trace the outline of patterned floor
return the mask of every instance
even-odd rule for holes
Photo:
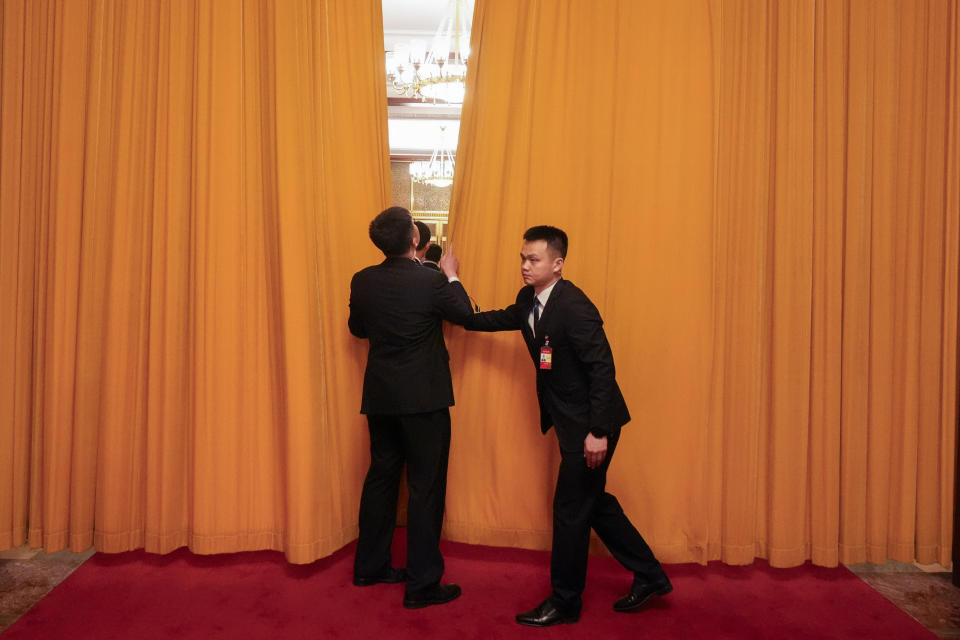
[[[883,565],[864,564],[847,567],[885,597],[941,638],[960,639],[960,589],[951,584],[951,572],[939,565],[924,565],[889,561]]]

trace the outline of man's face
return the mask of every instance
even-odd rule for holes
[[[558,277],[563,264],[563,260],[558,253],[550,249],[545,240],[536,240],[523,243],[521,254],[521,274],[525,284],[536,288],[548,285]]]

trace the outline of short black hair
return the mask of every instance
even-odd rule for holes
[[[539,225],[529,228],[524,234],[523,239],[528,242],[539,240],[545,240],[549,248],[559,253],[560,257],[565,259],[568,246],[568,241],[567,234],[559,228],[547,225]]]
[[[374,244],[388,257],[404,255],[409,249],[413,234],[412,218],[410,212],[403,207],[395,206],[384,210],[374,218],[369,227],[369,235]]]
[[[442,255],[442,249],[438,244],[432,243],[427,249],[425,255],[425,259],[434,262],[438,262]]]
[[[416,250],[420,251],[424,249],[430,241],[431,237],[431,233],[429,228],[426,224],[419,220],[415,220],[414,222],[419,230],[420,237]]]

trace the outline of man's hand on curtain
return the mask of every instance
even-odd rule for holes
[[[453,251],[452,244],[445,254],[440,258],[439,265],[443,273],[449,278],[458,278],[459,262]]]

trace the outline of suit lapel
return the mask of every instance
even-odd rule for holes
[[[538,342],[542,342],[542,338],[549,335],[549,329],[553,319],[556,314],[555,311],[562,303],[561,298],[567,282],[561,278],[554,286],[540,316],[538,324],[538,333],[536,337]]]
[[[532,287],[528,286],[517,303],[520,311],[523,314],[521,320],[521,332],[523,337],[531,352],[534,347],[535,338],[530,327],[529,320],[529,314],[532,309],[533,299],[534,296]]]
[[[522,298],[518,303],[523,314],[521,325],[521,331],[529,351],[535,362],[539,360],[539,350],[543,343],[545,336],[549,336],[552,319],[555,315],[554,310],[561,305],[561,294],[567,285],[564,280],[560,278],[554,286],[538,322],[538,332],[536,336],[532,332],[529,322],[529,314],[532,309],[534,293],[533,288],[529,286],[529,293]]]

